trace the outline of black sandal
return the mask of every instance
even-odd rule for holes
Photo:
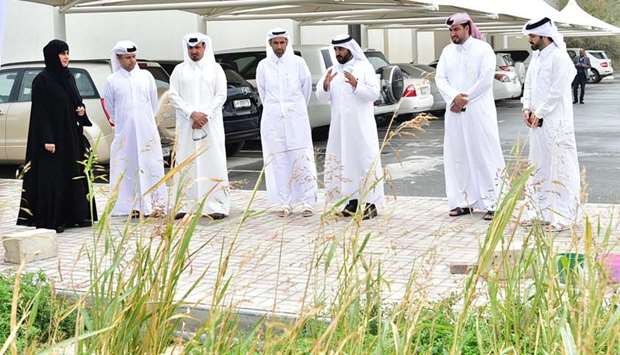
[[[468,207],[464,208],[458,207],[451,210],[450,211],[449,216],[454,217],[455,217],[472,213],[472,209]]]
[[[494,217],[494,211],[487,211],[483,216],[483,220],[490,221],[492,221]]]

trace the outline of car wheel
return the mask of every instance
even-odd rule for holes
[[[591,69],[591,73],[589,78],[591,83],[598,83],[602,80],[601,79],[599,72],[595,69]]]
[[[236,155],[242,148],[245,142],[243,141],[239,142],[238,142],[227,144],[226,145],[226,153],[227,157],[230,157]]]

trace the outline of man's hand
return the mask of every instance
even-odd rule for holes
[[[55,144],[45,144],[44,147],[47,151],[53,154],[55,153]]]
[[[463,93],[459,94],[454,98],[453,103],[454,106],[460,106],[460,108],[461,108],[465,107],[468,102],[468,95]]]
[[[349,72],[346,72],[345,70],[344,75],[346,79],[346,82],[350,84],[354,89],[357,87],[358,80]]]
[[[208,121],[208,117],[205,113],[195,111],[191,114],[190,118],[192,121],[192,128],[195,129],[202,128]]]
[[[531,127],[530,122],[530,117],[531,111],[527,110],[523,110],[522,113],[522,118],[527,127]]]
[[[75,110],[77,114],[77,115],[81,117],[85,115],[85,108],[84,106],[80,106]]]
[[[332,75],[332,69],[329,69],[324,80],[323,84],[323,88],[326,92],[330,90],[331,82],[338,73],[337,72]]]
[[[454,113],[460,113],[462,110],[463,106],[460,106],[453,103],[450,108],[450,111]]]

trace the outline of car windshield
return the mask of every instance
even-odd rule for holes
[[[606,57],[605,52],[591,51],[589,51],[589,55],[590,54],[596,58],[599,59],[607,59],[607,55]]]
[[[410,77],[415,78],[422,78],[425,76],[426,72],[423,70],[410,65],[404,64],[403,65],[399,65],[400,69],[404,72]]]
[[[247,84],[244,78],[239,74],[238,73],[231,69],[225,69],[224,71],[226,76],[227,82],[230,85],[237,86],[235,87],[242,86],[247,86]]]
[[[383,53],[376,51],[366,51],[365,54],[369,61],[371,63],[375,70],[390,65],[389,63],[383,54]]]
[[[169,87],[169,76],[165,71],[163,68],[156,66],[141,66],[141,69],[144,69],[150,72],[153,76],[155,80],[157,88],[160,89],[168,89]]]

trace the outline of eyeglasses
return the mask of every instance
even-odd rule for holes
[[[206,125],[201,128],[193,129],[192,132],[192,140],[195,141],[199,141],[207,137],[208,136],[208,132],[207,127]]]

